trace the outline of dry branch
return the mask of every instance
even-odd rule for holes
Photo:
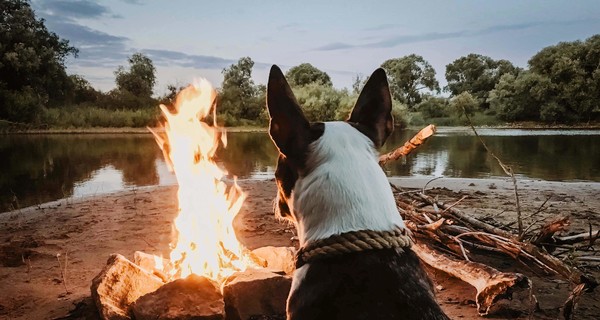
[[[514,292],[532,288],[529,279],[523,275],[518,273],[509,273],[501,272],[489,266],[477,262],[457,260],[438,253],[427,246],[420,244],[413,244],[413,250],[419,257],[424,262],[434,268],[443,271],[460,279],[470,284],[477,290],[476,301],[479,315],[487,315],[494,303],[500,299],[506,298],[510,299]]]
[[[554,243],[561,245],[566,244],[573,244],[585,241],[590,241],[590,245],[592,245],[594,241],[600,237],[600,230],[596,230],[591,232],[586,232],[574,235],[568,236],[558,237],[554,237]]]
[[[561,216],[550,221],[544,225],[536,235],[532,238],[530,242],[539,246],[545,243],[553,243],[552,239],[556,233],[566,230],[570,225],[570,221],[568,216]]]
[[[433,135],[436,131],[435,125],[431,124],[417,133],[413,138],[408,141],[402,146],[389,153],[380,156],[379,163],[382,165],[389,161],[396,160],[403,156],[407,155],[416,148],[422,144],[423,144],[426,139]]]

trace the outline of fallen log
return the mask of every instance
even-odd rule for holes
[[[511,273],[501,272],[487,265],[470,261],[457,260],[438,253],[425,245],[419,244],[414,244],[412,248],[422,261],[434,268],[442,271],[460,279],[472,285],[477,291],[476,298],[476,302],[479,315],[487,315],[495,302],[501,299],[510,299],[513,293],[518,291],[531,289],[531,281],[525,276],[518,273]]]

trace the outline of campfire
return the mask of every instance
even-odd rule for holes
[[[164,125],[164,135],[152,131],[162,151],[171,171],[175,173],[179,187],[178,192],[179,213],[174,222],[178,239],[172,245],[170,257],[172,268],[168,268],[170,279],[188,276],[192,273],[205,276],[219,282],[237,271],[244,271],[249,265],[256,266],[243,250],[232,228],[232,222],[241,207],[245,196],[236,182],[229,189],[223,180],[226,172],[216,164],[214,157],[220,145],[226,147],[226,132],[216,124],[215,105],[216,92],[208,81],[203,79],[183,90],[177,96],[173,112],[165,105],[160,106],[166,121]],[[211,115],[212,110],[212,124],[207,122],[207,118]]]
[[[137,251],[132,262],[118,254],[112,255],[103,271],[92,282],[92,295],[103,319],[204,319],[225,319],[246,319],[251,316],[270,316],[280,317],[285,314],[285,301],[291,285],[291,277],[285,274],[294,271],[288,266],[293,262],[294,248],[261,247],[253,252],[243,247],[236,237],[233,227],[233,221],[243,204],[245,196],[234,177],[229,186],[226,180],[227,172],[219,166],[215,160],[216,151],[227,144],[226,131],[216,124],[216,92],[207,80],[202,79],[180,91],[173,106],[159,105],[165,120],[162,130],[151,130],[171,171],[175,174],[178,184],[178,214],[173,223],[175,238],[170,245],[171,250],[169,259]]]

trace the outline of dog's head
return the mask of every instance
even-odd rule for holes
[[[383,69],[378,69],[372,74],[362,90],[348,120],[344,124],[324,122],[309,123],[295,98],[293,93],[280,68],[274,65],[270,71],[267,94],[267,105],[270,117],[270,124],[269,133],[280,153],[275,174],[278,190],[276,209],[280,216],[298,221],[298,213],[293,207],[292,195],[297,182],[315,170],[328,156],[319,153],[342,153],[346,151],[344,146],[326,148],[318,147],[319,141],[324,138],[325,130],[335,131],[334,127],[344,126],[343,131],[353,148],[359,148],[353,153],[342,157],[361,157],[361,153],[376,165],[376,157],[371,157],[374,153],[374,149],[382,146],[393,129],[393,118],[391,114],[392,104],[386,75]],[[359,167],[348,169],[356,171],[360,175],[362,161],[353,163]],[[353,159],[348,159],[343,163],[339,163],[340,166],[352,166]]]

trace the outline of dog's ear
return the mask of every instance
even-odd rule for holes
[[[269,134],[280,152],[292,161],[301,159],[304,155],[309,144],[310,126],[294,96],[292,91],[281,70],[278,66],[273,65],[270,71],[267,92],[267,105],[270,117],[270,123]]]
[[[361,92],[354,108],[347,122],[352,122],[358,124],[358,129],[369,137],[374,143],[377,148],[381,147],[393,130],[392,103],[387,77],[385,72],[381,67],[373,72]]]

